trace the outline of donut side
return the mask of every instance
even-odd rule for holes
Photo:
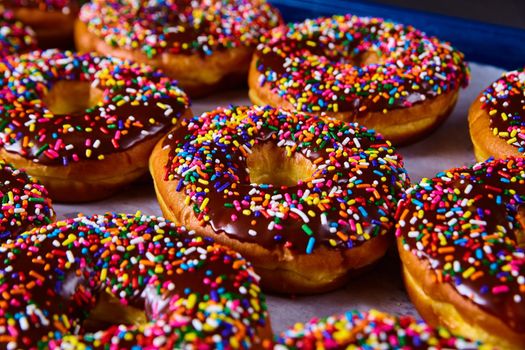
[[[458,293],[451,285],[439,281],[437,275],[430,267],[427,261],[420,260],[410,252],[405,250],[400,238],[398,241],[398,249],[403,265],[403,273],[405,286],[411,300],[422,317],[432,326],[443,326],[455,334],[465,336],[502,349],[517,349],[525,347],[525,335],[512,330],[501,320],[484,311],[478,306]]]
[[[503,139],[493,133],[490,127],[490,117],[486,109],[482,108],[482,103],[478,97],[470,107],[468,117],[469,127],[469,131],[474,150],[475,157],[477,161],[484,161],[491,157],[502,159],[511,156],[521,156],[517,148],[509,144]]]
[[[146,174],[148,170],[148,160],[154,146],[164,134],[160,133],[149,138],[128,149],[119,152],[106,155],[104,159],[90,160],[84,160],[80,162],[72,162],[65,166],[40,164],[15,153],[7,151],[3,148],[0,149],[0,156],[20,168],[26,169],[28,173],[41,181],[45,186],[53,199],[60,202],[74,203],[92,201],[106,198],[117,192],[120,188],[133,182]],[[192,114],[191,109],[187,108],[179,118],[189,118]]]

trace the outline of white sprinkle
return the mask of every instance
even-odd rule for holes
[[[321,219],[321,223],[324,227],[325,226],[328,224],[327,219],[327,214],[325,213],[321,213],[320,217]]]
[[[308,189],[307,188],[304,192],[302,197],[300,198],[305,199],[310,195],[310,190]]]
[[[131,240],[130,239],[130,244],[133,245],[134,245],[144,242],[144,238],[142,237],[137,237],[135,238]]]
[[[469,222],[470,224],[475,225],[482,226],[486,226],[487,224],[487,222],[482,220],[471,219]]]
[[[408,233],[408,237],[411,238],[415,238],[419,236],[419,231],[409,231]]]
[[[29,329],[29,323],[26,317],[24,316],[19,319],[20,328],[25,331]]]
[[[147,253],[146,251],[146,258],[152,262],[155,262],[155,257],[152,253],[148,251]]]
[[[184,253],[186,255],[192,254],[192,253],[196,251],[196,247],[194,246],[192,247],[191,247],[187,249],[186,250]]]
[[[306,223],[308,223],[310,221],[307,215],[302,211],[297,208],[293,207],[291,207],[290,210],[291,211],[295,213],[300,216],[302,220]]]
[[[73,263],[75,262],[75,259],[73,253],[69,250],[67,250],[66,253],[66,255],[68,262]]]
[[[193,319],[192,324],[194,328],[198,331],[201,331],[202,329],[202,323],[197,319]]]

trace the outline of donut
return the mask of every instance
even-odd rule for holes
[[[22,23],[14,19],[13,13],[9,11],[4,12],[0,12],[0,59],[8,55],[17,53],[30,51],[36,48],[36,41],[34,32],[28,27],[23,25]]]
[[[248,263],[238,254],[158,217],[143,215],[139,212],[133,215],[111,213],[65,220],[30,231],[0,246],[1,280],[0,346],[7,349],[61,348],[162,349],[214,349],[261,348],[266,338],[271,338],[271,329],[264,299],[258,285],[258,277]],[[82,321],[94,310],[104,293],[115,299],[112,308],[104,311],[110,319],[123,310],[130,318],[142,314],[142,322],[133,325],[134,320],[122,318],[109,328],[92,333],[83,331]]]
[[[25,173],[0,159],[0,198],[1,202],[0,223],[0,241],[2,242],[9,238],[14,238],[23,232],[32,228],[37,227],[51,223],[55,219],[55,214],[49,197],[46,189],[35,179]]]
[[[183,122],[179,128],[162,139],[155,147],[150,158],[150,171],[154,180],[158,200],[165,217],[235,249],[252,262],[266,290],[293,294],[322,292],[339,287],[353,275],[365,269],[384,255],[393,236],[395,206],[408,182],[401,158],[382,137],[355,124],[267,107],[232,107],[228,109],[218,109]]]
[[[405,198],[400,201],[397,214],[396,236],[403,267],[405,283],[409,296],[424,319],[432,325],[442,325],[456,334],[476,339],[499,349],[525,349],[525,252],[523,248],[523,210],[520,206],[525,200],[525,161],[521,158],[509,158],[502,160],[494,160],[469,167],[454,169],[437,174],[435,178],[423,180],[408,190]]]
[[[81,3],[86,1],[79,0],[3,0],[0,7],[12,11],[17,19],[34,30],[40,48],[60,48],[64,49],[69,48],[73,45],[73,38],[74,22],[79,12]]]
[[[54,200],[76,202],[99,199],[109,196],[120,188],[147,173],[148,158],[155,143],[176,124],[179,118],[191,115],[188,98],[177,86],[176,82],[147,66],[118,59],[90,54],[80,54],[49,50],[32,52],[18,57],[11,56],[0,63],[0,155],[16,166],[24,169],[43,183]]]
[[[410,316],[403,316],[397,317],[373,309],[367,312],[351,311],[319,319],[315,318],[304,324],[298,323],[280,334],[273,349],[278,350],[293,349],[311,350],[348,349],[478,349],[483,348],[481,343],[455,337],[443,328],[434,329],[422,321]]]
[[[396,144],[412,142],[428,133],[445,120],[452,110],[458,97],[459,87],[468,85],[469,71],[462,54],[448,44],[428,36],[414,28],[376,18],[369,18],[346,15],[327,18],[310,19],[302,22],[276,28],[264,35],[256,49],[249,71],[249,95],[253,103],[317,114],[325,113],[331,117],[348,121],[356,121],[368,128],[375,130]]]
[[[180,84],[192,97],[203,96],[221,87],[245,82],[252,54],[260,36],[264,32],[282,23],[281,18],[277,10],[262,0],[198,1],[177,1],[173,0],[140,2],[117,0],[95,0],[81,8],[80,17],[75,26],[75,40],[77,48],[80,52],[96,51],[103,54],[135,60],[159,68],[167,75],[178,80]]]
[[[474,146],[475,157],[479,161],[483,161],[490,157],[502,159],[510,156],[521,157],[525,152],[525,134],[523,130],[525,123],[525,70],[521,69],[505,73],[482,92],[470,107],[468,119],[471,139]]]

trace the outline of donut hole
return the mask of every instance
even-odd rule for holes
[[[97,88],[92,87],[90,81],[76,81],[62,80],[53,84],[53,85],[46,95],[43,100],[49,110],[54,114],[62,115],[65,114],[79,114],[94,107],[103,100],[103,91]]]
[[[96,305],[90,312],[88,318],[84,321],[83,325],[85,332],[94,332],[106,329],[113,325],[123,324],[132,325],[137,325],[144,324],[148,321],[144,310],[139,309],[132,306],[122,304],[115,296],[107,292],[101,292]]]
[[[521,206],[520,206],[517,213],[516,218],[520,225],[520,229],[515,229],[514,231],[515,237],[517,244],[517,246],[521,248],[525,248],[525,207]]]
[[[365,66],[373,64],[378,64],[380,65],[386,63],[386,56],[379,53],[373,50],[368,50],[355,53],[351,51],[346,51],[346,52],[342,49],[334,52],[311,52],[311,54],[326,57],[334,65],[342,65],[361,66]]]
[[[288,156],[285,149],[277,146],[272,143],[264,143],[262,144],[257,144],[252,148],[252,152],[246,159],[250,182],[258,184],[271,184],[277,186],[294,186],[311,178],[315,172],[315,168],[314,164],[300,153],[294,152],[292,156]]]

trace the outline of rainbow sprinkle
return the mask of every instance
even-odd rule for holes
[[[466,85],[469,79],[469,71],[461,53],[450,46],[411,27],[375,18],[359,17],[347,15],[311,20],[279,27],[264,35],[256,51],[256,68],[260,72],[259,85],[267,87],[276,95],[293,105],[296,110],[306,112],[350,112],[359,117],[371,112],[387,112],[393,109],[410,107],[416,104]],[[371,58],[379,63],[361,65],[361,61]]]
[[[177,190],[186,194],[186,201],[202,225],[209,224],[217,231],[224,232],[232,238],[271,247],[282,245],[293,251],[310,254],[320,245],[341,249],[349,249],[390,231],[394,227],[393,216],[396,204],[408,182],[402,159],[381,136],[360,126],[331,119],[287,112],[269,107],[233,107],[226,109],[218,109],[186,121],[164,140],[164,146],[171,150],[166,168],[165,180],[177,182]],[[314,171],[310,177],[291,186],[251,183],[247,161],[255,146],[271,143],[283,151],[284,157],[292,158],[298,153],[313,163]]]
[[[281,333],[276,342],[274,350],[296,349],[307,350],[350,349],[464,349],[476,349],[483,348],[481,344],[452,336],[448,331],[443,328],[434,329],[424,322],[409,316],[395,317],[376,310],[371,310],[368,312],[350,311],[340,315],[331,316],[321,319],[314,318],[305,324],[298,323],[293,327]]]
[[[111,46],[133,50],[141,50],[147,57],[151,58],[163,53],[178,54],[196,54],[211,55],[213,51],[257,44],[261,34],[282,23],[279,13],[264,0],[193,1],[157,0],[149,1],[145,4],[139,1],[105,0],[96,0],[83,6],[80,13],[80,20],[87,24],[88,30]]]
[[[101,347],[142,349],[164,348],[226,349],[249,348],[261,341],[256,334],[256,327],[266,327],[268,320],[265,302],[258,286],[258,277],[240,255],[207,239],[198,237],[184,229],[157,217],[145,216],[139,212],[134,215],[110,213],[61,221],[26,233],[0,246],[0,259],[3,263],[0,269],[1,308],[0,315],[0,345],[8,349],[21,348],[92,348]],[[95,303],[98,294],[104,290],[113,295],[123,304],[145,309],[148,323],[140,325],[117,325],[95,333],[84,333],[81,324]]]
[[[0,159],[0,196],[1,202],[0,225],[0,240],[2,241],[8,238],[14,238],[19,234],[29,229],[51,223],[55,215],[51,202],[46,189],[35,179],[29,176],[24,172],[14,168],[9,164]]]
[[[147,66],[123,60],[90,54],[81,55],[69,52],[61,52],[53,50],[34,52],[16,57],[12,55],[0,63],[0,145],[6,150],[20,155],[35,162],[53,165],[64,165],[86,159],[101,160],[107,155],[127,150],[141,141],[155,136],[171,128],[189,106],[188,96],[177,87],[176,82]],[[43,100],[54,83],[65,80],[89,82],[92,88],[100,89],[103,93],[102,102],[82,112],[64,115],[52,113],[47,107]]]
[[[519,158],[510,158],[505,160],[495,160],[477,164],[470,168],[459,168],[437,174],[434,179],[424,179],[417,185],[408,190],[405,198],[400,201],[397,215],[396,235],[400,239],[404,249],[413,253],[420,260],[427,261],[434,272],[438,282],[449,283],[459,294],[473,302],[477,306],[500,319],[512,329],[521,334],[525,331],[525,252],[523,248],[522,226],[518,218],[518,211],[525,200],[525,161]]]
[[[6,56],[12,54],[29,51],[36,48],[36,41],[34,32],[30,28],[25,26],[20,22],[15,20],[12,11],[6,11],[4,12],[0,11],[0,59],[2,59]]]
[[[520,153],[525,153],[525,72],[523,68],[518,70],[504,73],[501,78],[492,83],[488,88],[483,91],[480,97],[480,101],[483,109],[486,109],[490,117],[490,126],[493,134],[503,139],[508,143],[516,147]]]

